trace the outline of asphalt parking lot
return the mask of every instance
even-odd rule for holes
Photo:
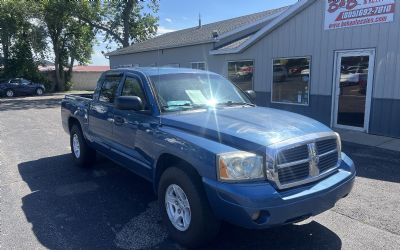
[[[59,109],[60,95],[36,97],[23,97],[11,99],[0,99],[0,249],[179,249],[183,249],[169,239],[160,220],[156,199],[151,184],[132,173],[101,157],[93,169],[83,170],[74,166],[70,152],[68,135],[62,130]],[[224,224],[218,237],[206,249],[400,249],[400,153],[356,144],[344,143],[344,151],[350,155],[356,163],[358,174],[353,192],[346,198],[337,203],[335,208],[299,224],[259,231],[246,230],[228,224]]]

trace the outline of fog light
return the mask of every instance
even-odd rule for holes
[[[258,211],[254,213],[251,215],[252,220],[255,221],[259,219],[260,215],[260,211]]]

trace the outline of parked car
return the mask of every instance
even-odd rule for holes
[[[240,67],[238,71],[236,73],[235,77],[240,80],[248,80],[252,78],[253,76],[253,67],[251,66],[242,66],[244,67]]]
[[[341,87],[359,85],[361,85],[360,82],[361,81],[367,77],[368,73],[368,67],[362,66],[351,66],[353,67],[349,67],[346,69],[341,68],[340,83]]]
[[[308,82],[310,79],[310,69],[308,68],[301,71],[301,78],[303,82]]]
[[[274,82],[281,82],[286,81],[286,80],[288,76],[288,71],[285,65],[279,64],[275,64],[273,67],[273,78]]]
[[[297,114],[269,108],[258,107],[252,103],[255,93],[251,91],[244,92],[220,75],[199,70],[170,68],[129,68],[111,70],[103,73],[93,95],[67,95],[61,102],[62,125],[70,137],[72,155],[78,166],[87,167],[94,162],[97,151],[153,183],[154,190],[157,194],[162,218],[171,237],[181,244],[192,247],[205,243],[216,235],[221,221],[226,221],[246,228],[261,229],[298,222],[332,208],[338,200],[348,195],[352,188],[355,177],[355,167],[353,162],[341,149],[340,136],[321,123]]]
[[[6,96],[8,97],[12,97],[16,95],[38,95],[38,96],[42,95],[45,91],[45,87],[43,84],[35,83],[29,80],[22,78],[13,78],[15,79],[10,79],[9,81],[0,84],[0,95]]]

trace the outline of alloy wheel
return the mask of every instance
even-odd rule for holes
[[[73,137],[72,142],[73,152],[76,158],[80,158],[80,152],[81,154],[79,139],[77,134],[74,134]]]
[[[175,184],[171,184],[166,190],[165,195],[165,206],[170,221],[174,227],[180,231],[185,231],[189,228],[191,220],[191,210],[190,206],[189,201],[185,193],[179,186]]]
[[[7,90],[6,92],[6,96],[9,97],[13,97],[14,96],[14,92],[11,90]]]

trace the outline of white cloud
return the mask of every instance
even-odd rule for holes
[[[161,35],[167,33],[176,31],[177,30],[167,28],[162,26],[159,26],[157,31],[157,35]]]
[[[171,23],[172,23],[172,19],[170,18],[165,18],[165,21]]]

